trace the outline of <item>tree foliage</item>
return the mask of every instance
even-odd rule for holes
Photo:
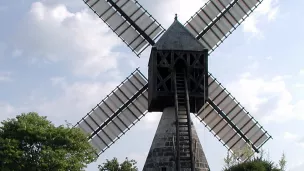
[[[117,159],[118,158],[114,158],[111,160],[107,160],[103,165],[99,165],[98,167],[100,171],[136,171],[139,169],[136,166],[137,162],[134,160],[128,160],[128,158],[124,159],[126,160],[120,164]]]
[[[281,159],[279,161],[280,170],[283,171],[285,171],[286,167],[286,163],[287,163],[285,154],[283,152]]]
[[[244,147],[243,149],[235,150],[234,153],[230,153],[228,150],[227,155],[224,159],[225,165],[225,166],[223,167],[228,168],[230,167],[238,164],[241,163],[240,157],[241,158],[245,159],[249,159],[254,155],[254,151],[248,146]]]
[[[246,161],[232,166],[228,168],[224,169],[224,171],[282,171],[276,167],[274,163],[260,158],[259,157],[255,157],[257,158],[251,159]]]
[[[15,118],[2,121],[0,125],[0,170],[7,171],[22,171],[26,170],[37,171],[63,171],[74,170],[72,171],[82,170],[88,164],[95,160],[94,150],[87,140],[86,136],[78,128],[66,127],[62,126],[56,127],[44,117],[39,116],[37,113],[32,112],[27,114],[23,113]]]
[[[234,152],[236,153],[230,154],[229,151],[227,155],[224,159],[225,165],[223,171],[285,171],[286,161],[285,155],[284,152],[279,162],[279,167],[273,162],[265,159],[264,157],[265,153],[263,149],[261,151],[259,155],[258,156],[254,156],[254,152],[250,148],[246,148],[241,150]],[[239,160],[241,157],[242,154],[242,158],[246,159],[248,160],[243,161]]]

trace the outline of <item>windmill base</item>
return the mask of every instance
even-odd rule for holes
[[[144,166],[143,171],[176,171],[176,155],[175,148],[176,150],[175,143],[176,129],[175,108],[173,107],[169,107],[164,109],[163,113],[156,132],[149,152]],[[195,159],[195,171],[209,171],[209,167],[201,144],[197,135],[194,125],[192,123],[192,140]],[[190,169],[181,167],[181,171],[190,171]]]

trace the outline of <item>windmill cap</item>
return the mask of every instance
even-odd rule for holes
[[[175,14],[174,22],[171,25],[168,29],[160,38],[155,44],[154,47],[159,50],[178,50],[197,51],[202,51],[205,49],[203,45],[181,24],[178,20],[177,18],[177,14]]]

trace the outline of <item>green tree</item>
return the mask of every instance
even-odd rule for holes
[[[224,169],[224,171],[279,171],[281,170],[277,168],[273,162],[267,161],[258,157],[257,157],[253,159],[251,159],[246,161],[232,166],[228,168]]]
[[[86,135],[84,135],[80,129],[67,126],[67,127],[62,126],[56,127],[44,117],[38,115],[37,113],[32,112],[27,114],[23,113],[15,118],[2,121],[0,125],[0,170],[3,171],[60,171],[68,171],[70,170],[75,171],[83,170],[87,165],[95,160],[94,150],[87,140]]]
[[[113,158],[112,160],[108,160],[104,163],[103,164],[98,166],[99,170],[102,171],[136,171],[139,169],[136,166],[137,162],[134,160],[128,160],[128,158],[124,159],[126,160],[120,164],[119,163],[117,159],[118,158]]]
[[[225,159],[224,157],[225,166],[223,170],[224,171],[284,171],[286,165],[286,161],[284,153],[279,162],[279,169],[277,166],[274,162],[264,159],[265,155],[265,152],[262,148],[259,154],[254,156],[254,152],[249,148],[245,148],[241,150],[236,150],[236,152],[232,154],[228,153],[226,157]],[[248,159],[244,161],[239,160],[240,157],[245,159]],[[243,157],[241,157],[242,153]]]
[[[286,157],[284,153],[283,152],[281,159],[279,161],[280,170],[283,171],[285,171],[287,160],[286,162]]]
[[[243,160],[241,159],[245,160],[249,160],[253,157],[254,153],[252,149],[248,146],[243,147],[245,148],[239,149],[234,151],[234,153],[230,153],[228,150],[227,155],[224,159],[225,166],[223,167],[225,168],[230,168],[230,167],[238,164]]]

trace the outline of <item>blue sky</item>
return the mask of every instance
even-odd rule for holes
[[[82,117],[119,83],[138,66],[143,73],[147,74],[147,63],[149,56],[149,49],[145,51],[139,60],[123,43],[118,37],[107,28],[105,24],[89,11],[82,1],[63,0],[21,1],[11,1],[0,1],[0,18],[2,22],[0,36],[0,120],[7,119],[23,112],[36,111],[52,120],[56,125],[64,124],[66,120],[71,123],[75,123]],[[265,0],[262,4],[209,58],[209,69],[213,74],[270,133],[274,137],[263,148],[269,152],[269,157],[277,162],[283,151],[286,153],[289,171],[304,171],[304,136],[302,131],[304,127],[304,99],[304,64],[302,46],[304,24],[300,19],[303,13],[301,8],[304,4],[301,0],[296,4],[291,1],[275,0]],[[97,170],[97,165],[107,158],[117,157],[121,160],[127,157],[137,159],[139,168],[142,168],[153,138],[160,117],[160,113],[150,113],[124,136],[101,156],[97,162],[90,165],[87,170],[93,171]],[[178,13],[180,22],[184,23],[198,8],[204,4],[204,0],[192,0],[190,5],[187,0],[168,0],[164,2],[160,0],[155,0],[152,6],[149,0],[139,0],[141,4],[166,28],[173,22],[174,14]],[[220,170],[223,165],[223,159],[227,150],[207,131],[201,123],[194,122],[209,163],[212,170]]]

